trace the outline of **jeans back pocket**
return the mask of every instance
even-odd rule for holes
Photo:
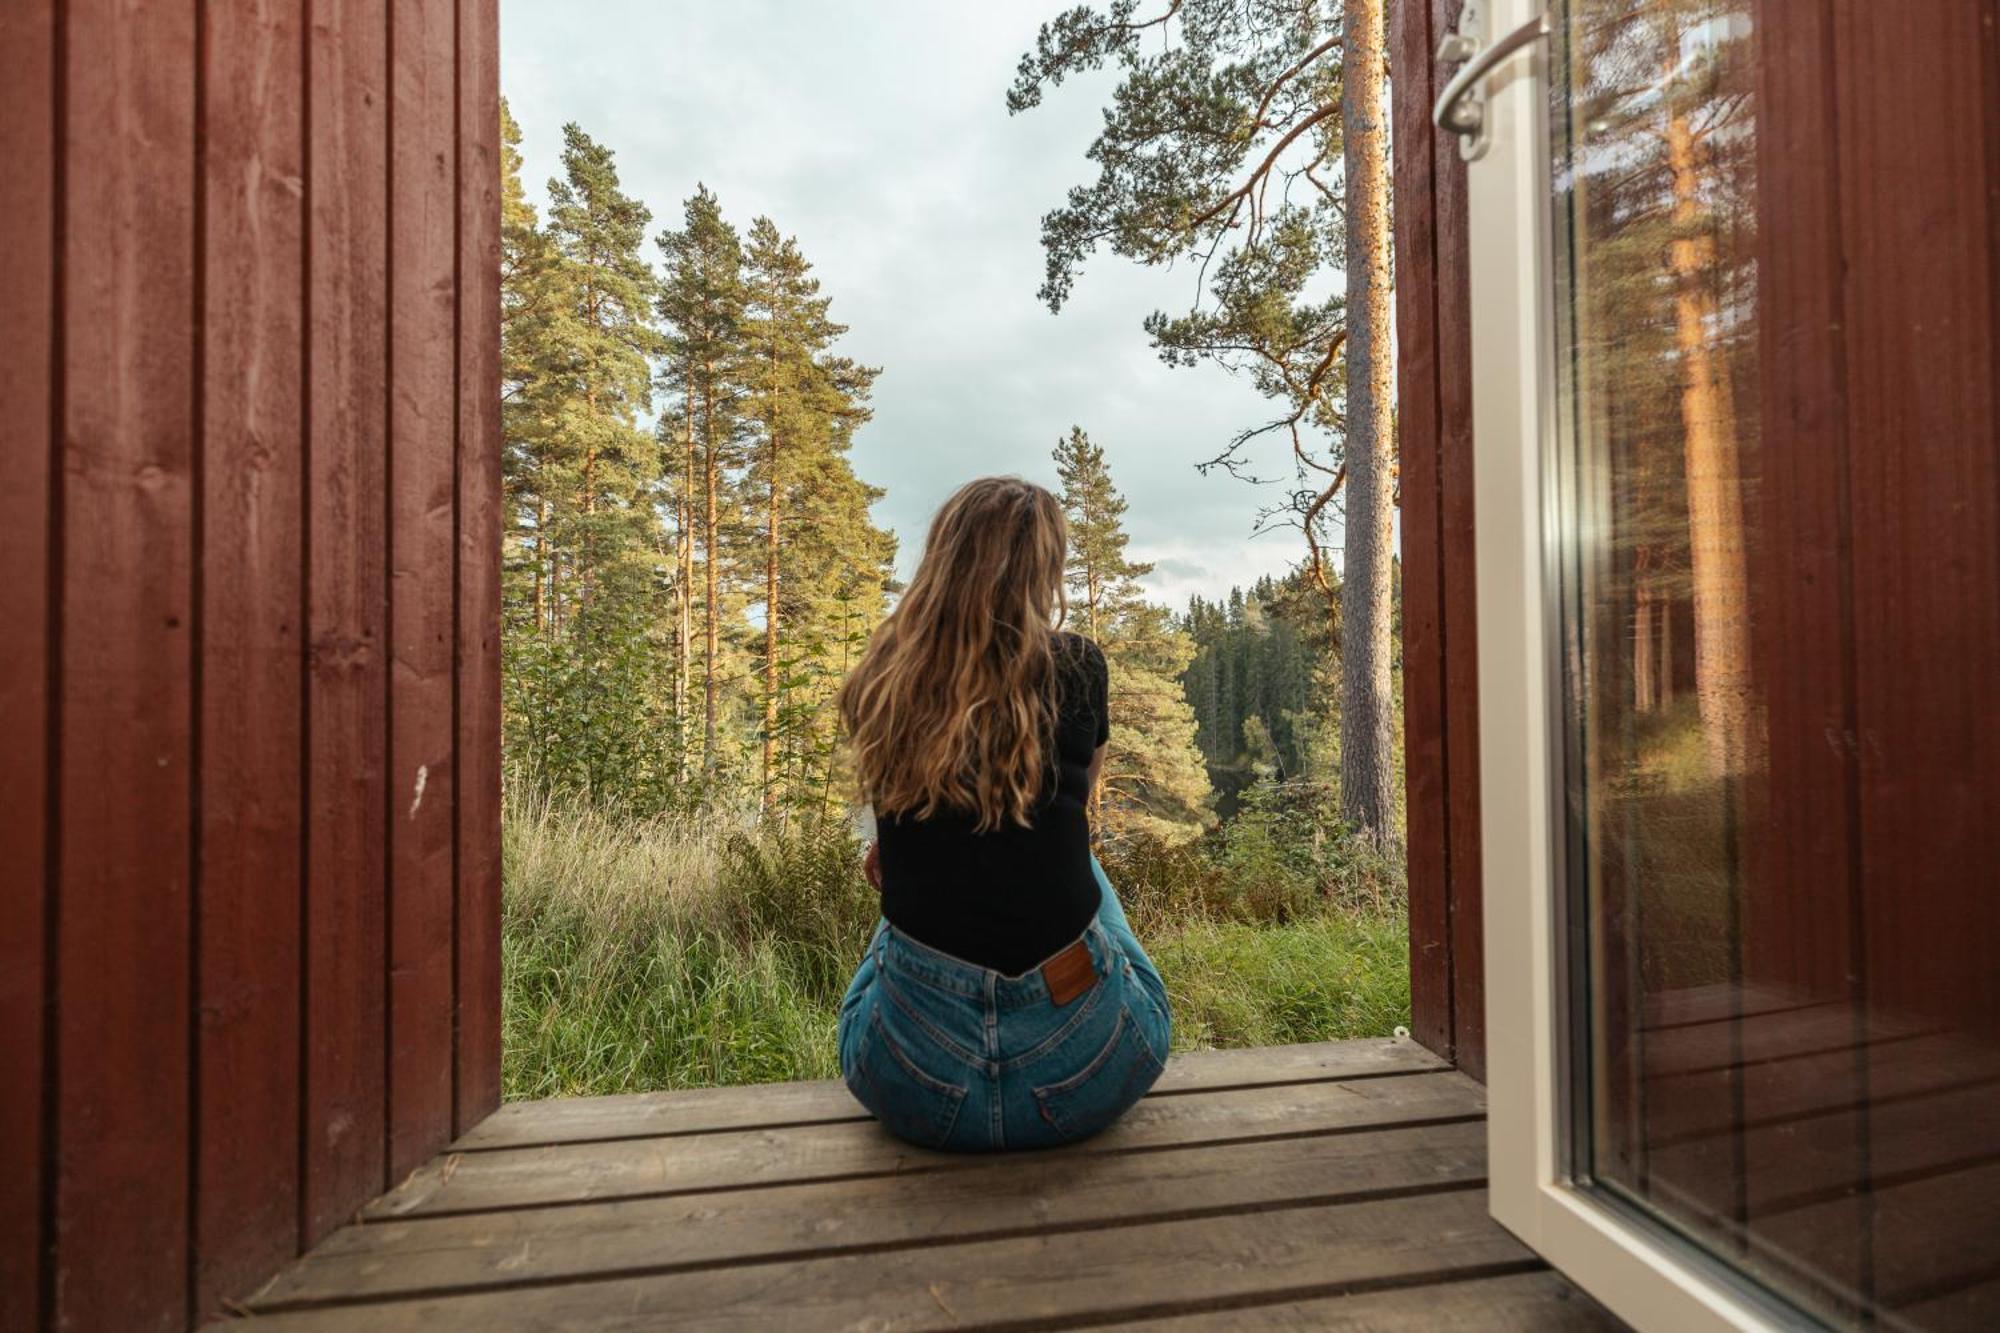
[[[953,1083],[923,1069],[885,1027],[879,1007],[871,1014],[866,1043],[860,1052],[849,1080],[851,1090],[892,1135],[926,1148],[942,1148],[949,1139],[968,1089],[965,1085]]]
[[[1147,1092],[1164,1069],[1126,1005],[1121,1002],[1111,1035],[1102,1049],[1076,1073],[1059,1082],[1034,1088],[1034,1095],[1044,1118],[1069,1142],[1089,1137],[1108,1127]]]

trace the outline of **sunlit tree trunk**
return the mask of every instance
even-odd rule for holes
[[[1675,343],[1681,366],[1681,414],[1684,439],[1695,632],[1695,682],[1710,772],[1719,777],[1742,772],[1748,748],[1752,709],[1747,591],[1747,571],[1740,457],[1726,368],[1713,346],[1719,315],[1714,291],[1715,239],[1699,197],[1698,142],[1686,115],[1675,114],[1667,121],[1666,138],[1674,204],[1668,260],[1673,286]]]
[[[774,798],[774,775],[776,732],[778,720],[779,565],[781,490],[779,480],[780,439],[776,425],[773,421],[769,427],[768,454],[768,508],[766,533],[764,687],[764,729],[762,749],[762,807],[769,810]]]
[[[1642,714],[1653,712],[1658,705],[1658,693],[1656,674],[1657,631],[1655,625],[1655,598],[1650,586],[1641,580],[1636,587],[1632,639],[1633,689],[1635,711]]]
[[[1347,375],[1345,540],[1341,594],[1341,802],[1343,818],[1358,830],[1384,840],[1393,839],[1393,757],[1391,679],[1393,455],[1389,300],[1391,296],[1389,195],[1383,103],[1386,79],[1384,0],[1344,0],[1342,130],[1346,188],[1346,339]]]
[[[676,553],[677,629],[675,680],[675,716],[677,724],[684,728],[687,720],[691,674],[692,606],[695,451],[695,425],[693,407],[690,400],[684,407],[681,475],[676,497],[677,547]],[[684,729],[676,753],[685,758]]]
[[[704,404],[706,447],[704,453],[704,476],[706,507],[704,526],[705,631],[703,764],[705,770],[712,769],[715,761],[718,701],[716,672],[719,644],[717,604],[718,586],[717,542],[719,526],[718,500],[719,466],[715,419],[714,366],[705,365]]]

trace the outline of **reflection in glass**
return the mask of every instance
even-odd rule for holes
[[[1812,353],[1771,337],[1773,292],[1759,278],[1785,236],[1771,225],[1787,201],[1759,196],[1757,37],[1751,0],[1570,0],[1558,25],[1553,78],[1561,423],[1562,601],[1573,1001],[1573,1155],[1579,1176],[1651,1215],[1805,1309],[1826,1317],[1928,1329],[2000,1327],[2000,1068],[1989,1015],[1967,1015],[1951,998],[1978,988],[1920,974],[1904,984],[1869,959],[1894,876],[1863,871],[1820,826],[1851,819],[1840,793],[1855,758],[1840,732],[1841,604],[1829,580],[1794,576],[1795,549],[1773,537],[1816,499],[1781,485],[1771,360]],[[1817,440],[1786,438],[1782,476],[1816,463]]]

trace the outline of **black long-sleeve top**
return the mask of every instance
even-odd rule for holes
[[[1087,812],[1090,763],[1109,734],[1107,664],[1100,648],[1088,638],[1067,632],[1056,635],[1057,708],[1054,778],[1046,784],[1027,828],[1011,823],[979,834],[972,812],[941,811],[929,818],[882,817],[877,826],[884,916],[896,929],[935,949],[1009,976],[1025,973],[1079,937],[1099,909],[1100,893],[1092,868]]]

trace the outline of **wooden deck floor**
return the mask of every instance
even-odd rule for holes
[[[267,1287],[248,1304],[257,1325],[283,1329],[785,1329],[1169,1327],[1596,1330],[1619,1325],[1486,1217],[1482,1094],[1479,1087],[1408,1041],[1358,1041],[1176,1057],[1154,1093],[1108,1134],[1068,1150],[1003,1158],[936,1155],[886,1137],[835,1082],[509,1104]]]

